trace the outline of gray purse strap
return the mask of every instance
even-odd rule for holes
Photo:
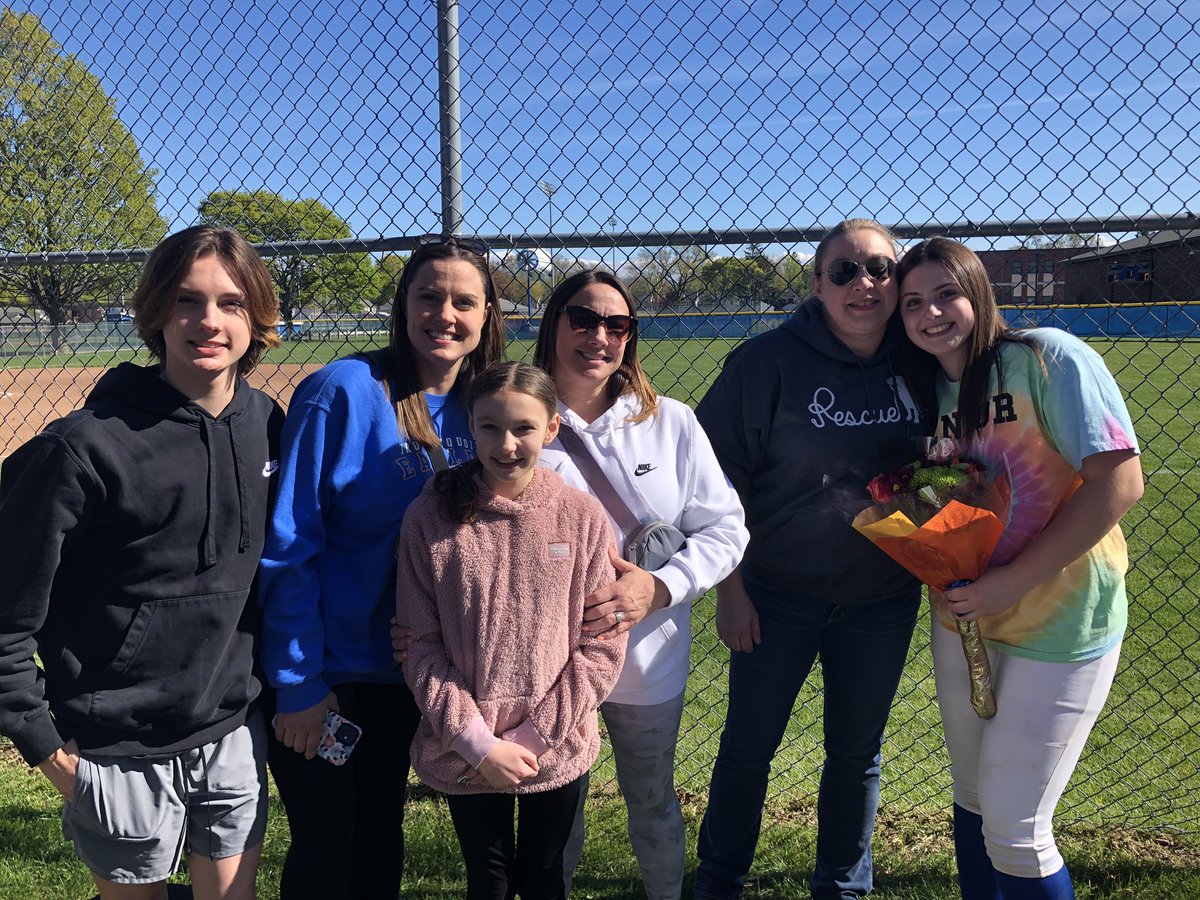
[[[640,523],[620,496],[591,453],[587,446],[573,429],[564,424],[560,424],[558,436],[564,448],[598,498],[626,535],[631,534],[639,527]]]

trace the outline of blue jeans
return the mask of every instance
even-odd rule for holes
[[[824,763],[819,790],[816,865],[810,881],[813,898],[853,898],[865,895],[872,887],[871,837],[878,803],[882,736],[906,658],[920,601],[919,590],[898,599],[840,606],[797,593],[778,594],[746,581],[746,589],[759,614],[762,642],[751,653],[731,653],[728,710],[698,843],[699,866],[695,884],[695,898],[738,898],[757,845],[772,759],[784,735],[795,701],[819,654],[824,678]]]

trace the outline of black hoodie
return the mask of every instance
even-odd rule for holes
[[[870,478],[918,457],[923,448],[920,437],[930,433],[931,423],[920,410],[893,362],[893,329],[871,359],[858,358],[829,331],[819,299],[811,297],[782,327],[748,340],[727,357],[723,370],[695,411],[724,470],[742,498],[751,539],[741,567],[745,575],[775,592],[805,594],[840,605],[892,598],[915,589],[916,581],[851,527],[845,509],[835,501],[835,491],[848,486],[861,497]]]
[[[265,535],[283,415],[272,399],[240,382],[228,407],[215,418],[161,379],[159,370],[125,363],[103,375],[82,409],[56,422],[4,461],[0,482],[0,725],[30,764],[39,763],[73,737],[82,749],[100,755],[170,755],[217,739],[240,726],[261,686],[253,673],[258,612],[250,594]]]

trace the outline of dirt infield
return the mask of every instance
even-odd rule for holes
[[[48,423],[80,407],[86,396],[106,369],[99,367],[88,368],[0,369],[0,460],[36,434]],[[279,399],[280,403],[286,406],[296,385],[308,374],[318,369],[320,365],[271,364],[261,366],[248,379],[252,385]]]

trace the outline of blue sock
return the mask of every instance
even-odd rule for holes
[[[1023,878],[996,872],[995,878],[1000,887],[1002,900],[1075,900],[1075,894],[1069,873],[1065,864],[1052,875],[1040,878]]]
[[[958,871],[958,879],[963,900],[1001,900],[996,880],[996,874],[986,850],[982,827],[982,817],[955,804],[953,808],[955,849]]]

